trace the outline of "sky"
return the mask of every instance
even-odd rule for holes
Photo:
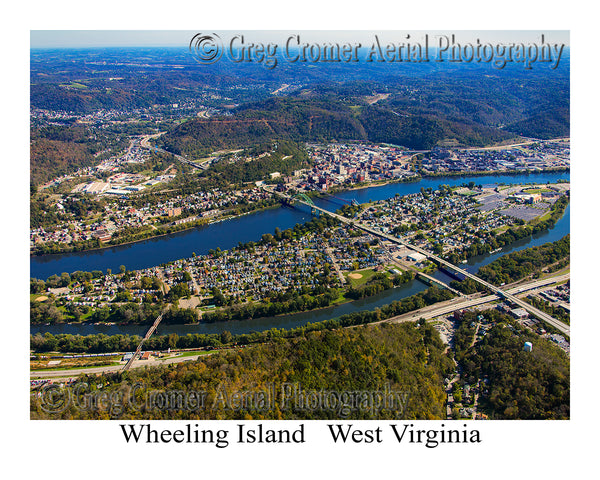
[[[437,30],[426,31],[396,30],[369,31],[363,30],[345,31],[341,30],[331,31],[315,31],[295,29],[282,31],[268,30],[215,30],[223,38],[229,38],[237,33],[247,35],[253,42],[284,42],[290,35],[301,34],[307,36],[307,41],[364,42],[372,41],[375,32],[384,37],[386,41],[404,42],[408,33],[413,40],[423,39],[426,32],[431,38],[437,35],[456,35],[456,42],[475,42],[478,37],[484,43],[541,43],[541,34],[544,34],[546,43],[562,43],[569,46],[569,31],[559,30],[522,31],[514,30],[497,31],[491,30],[472,31],[450,30],[441,31]],[[191,38],[201,31],[181,30],[30,30],[30,48],[76,48],[115,47],[119,46],[134,47],[188,46]]]

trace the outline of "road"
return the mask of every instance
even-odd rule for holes
[[[140,142],[140,146],[144,148],[152,148],[152,146],[149,142],[150,139],[159,137],[160,136],[166,133],[165,131],[150,135],[144,135],[141,140]]]
[[[473,306],[481,305],[498,300],[498,296],[494,295],[481,296],[481,294],[475,294],[468,297],[456,297],[450,300],[442,302],[375,323],[399,323],[419,320],[420,318],[429,319],[448,314],[460,309],[464,309]],[[124,364],[107,366],[65,370],[37,371],[30,372],[30,379],[41,379],[64,380],[77,377],[82,374],[97,374],[120,371]],[[569,273],[558,276],[532,281],[513,287],[509,291],[514,294],[523,294],[534,289],[563,282],[571,278]],[[130,368],[150,367],[196,360],[201,356],[213,354],[209,353],[202,355],[180,356],[163,359],[136,360],[131,364]]]
[[[571,137],[562,137],[548,140],[532,139],[523,142],[506,145],[500,145],[488,147],[481,147],[469,148],[463,150],[467,151],[496,150],[509,149],[515,147],[529,145],[536,143],[546,143],[555,142],[567,140]]]
[[[424,255],[429,259],[434,261],[452,271],[457,272],[481,284],[499,296],[515,304],[524,309],[539,319],[553,326],[566,335],[570,335],[570,331],[569,326],[536,308],[512,294],[492,284],[424,249],[407,243],[391,235],[381,232],[356,221],[337,214],[298,198],[293,198],[288,195],[278,192],[263,186],[265,190],[281,197],[287,200],[291,204],[298,202],[314,210],[319,211],[339,220],[339,221],[361,229],[377,237],[385,239],[394,243],[402,245]]]
[[[400,323],[410,321],[415,321],[422,318],[427,320],[439,316],[446,315],[455,311],[486,304],[500,299],[498,295],[487,295],[475,294],[465,298],[456,297],[450,300],[425,307],[421,309],[384,320],[380,322]],[[570,274],[564,274],[558,276],[529,282],[509,289],[508,292],[513,295],[523,295],[528,291],[548,285],[561,283],[570,278]],[[566,328],[561,331],[570,337],[570,327],[566,325]]]
[[[65,380],[77,377],[82,374],[99,374],[119,371],[123,369],[124,363],[117,365],[64,370],[38,371],[30,371],[30,380],[39,379]],[[172,364],[196,360],[202,356],[210,355],[211,353],[204,354],[172,357],[163,359],[135,360],[130,367],[133,369],[138,368]]]
[[[148,142],[152,138],[156,138],[162,135],[167,132],[161,132],[156,134],[150,135],[145,135],[140,142],[140,146],[144,148],[167,154],[172,155],[178,160],[182,163],[184,163],[198,169],[205,170],[211,165],[211,161],[209,161],[199,164],[189,160],[182,156],[177,154],[172,153],[158,147],[153,146]]]
[[[346,284],[346,279],[342,273],[337,262],[335,255],[332,248],[328,247],[327,249],[326,247],[326,252],[331,258],[334,269],[336,272],[339,278],[341,284],[344,285]]]

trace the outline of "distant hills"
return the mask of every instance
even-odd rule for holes
[[[161,139],[164,148],[175,153],[187,155],[192,158],[202,156],[215,149],[242,147],[252,144],[284,139],[288,140],[314,142],[333,141],[367,141],[400,145],[413,149],[430,149],[443,139],[452,138],[459,144],[481,146],[509,138],[514,135],[499,129],[487,127],[465,119],[460,120],[428,114],[399,114],[388,108],[375,105],[349,106],[332,99],[305,99],[288,97],[271,99],[239,108],[233,116],[190,120],[172,129]]]
[[[543,139],[570,136],[570,114],[568,105],[559,105],[537,110],[533,112],[525,119],[507,126],[505,129],[523,136]]]
[[[501,71],[482,64],[418,63],[295,64],[283,63],[271,71],[256,63],[240,64],[225,60],[212,65],[199,65],[185,49],[130,49],[32,51],[30,61],[30,107],[62,112],[63,117],[55,127],[31,125],[31,160],[32,182],[37,183],[94,163],[127,147],[127,135],[148,133],[158,121],[173,125],[159,141],[166,150],[195,158],[226,148],[244,148],[280,140],[296,142],[363,141],[401,145],[413,149],[428,149],[436,145],[480,147],[510,139],[518,135],[543,139],[570,135],[569,96],[570,90],[569,63],[564,61],[558,69],[538,68],[529,71],[512,64]],[[104,120],[96,113],[113,109],[124,118],[140,115],[139,127],[128,122],[119,124]],[[92,114],[85,128],[78,128],[76,116]],[[208,118],[193,117],[200,112],[222,113]]]

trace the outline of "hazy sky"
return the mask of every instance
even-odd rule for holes
[[[455,33],[457,42],[474,42],[478,38],[484,43],[518,43],[540,42],[542,32],[547,43],[563,43],[569,46],[569,31],[519,31],[515,30],[499,31],[488,30],[484,31],[439,30],[423,31],[398,30],[366,31],[310,31],[296,30],[274,31],[251,31],[215,30],[225,40],[238,33],[246,35],[247,41],[260,42],[284,42],[290,35],[297,34],[304,35],[308,41],[362,42],[371,42],[376,32],[386,41],[399,42],[405,41],[406,34],[410,34],[413,41],[420,41],[426,32],[431,37],[442,34],[448,36]],[[188,46],[191,38],[200,31],[179,30],[175,31],[171,30],[30,30],[31,48],[74,48],[120,46]]]

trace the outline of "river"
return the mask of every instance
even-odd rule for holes
[[[192,252],[203,254],[218,247],[224,250],[235,246],[240,242],[258,240],[263,233],[272,233],[276,226],[283,230],[310,219],[310,214],[288,207],[282,207],[258,212],[218,223],[132,244],[94,251],[31,258],[31,277],[46,278],[54,273],[112,269],[117,272],[120,265],[125,265],[132,270],[151,266],[191,256]],[[428,286],[417,280],[368,298],[320,310],[258,319],[194,325],[166,325],[159,328],[158,334],[175,333],[182,335],[189,333],[219,333],[225,329],[233,333],[246,333],[274,328],[291,328],[309,323],[330,319],[353,311],[373,309],[425,290]],[[451,186],[473,181],[479,184],[506,183],[543,183],[569,180],[569,172],[552,172],[524,175],[498,175],[431,178],[412,183],[398,183],[337,193],[336,197],[346,200],[356,199],[360,203],[391,198],[397,194],[404,195],[419,192],[421,187],[434,189],[443,184]],[[558,240],[570,232],[570,210],[568,206],[564,215],[552,229],[539,233],[506,246],[500,252],[471,258],[463,267],[474,273],[482,266],[510,252]],[[43,332],[81,334],[103,333],[110,335],[119,333],[143,335],[148,326],[92,325],[70,325],[32,326],[31,333]],[[335,200],[318,199],[315,203],[331,210],[337,209],[341,204],[335,205]],[[433,276],[445,281],[452,280],[444,273],[438,270]]]

